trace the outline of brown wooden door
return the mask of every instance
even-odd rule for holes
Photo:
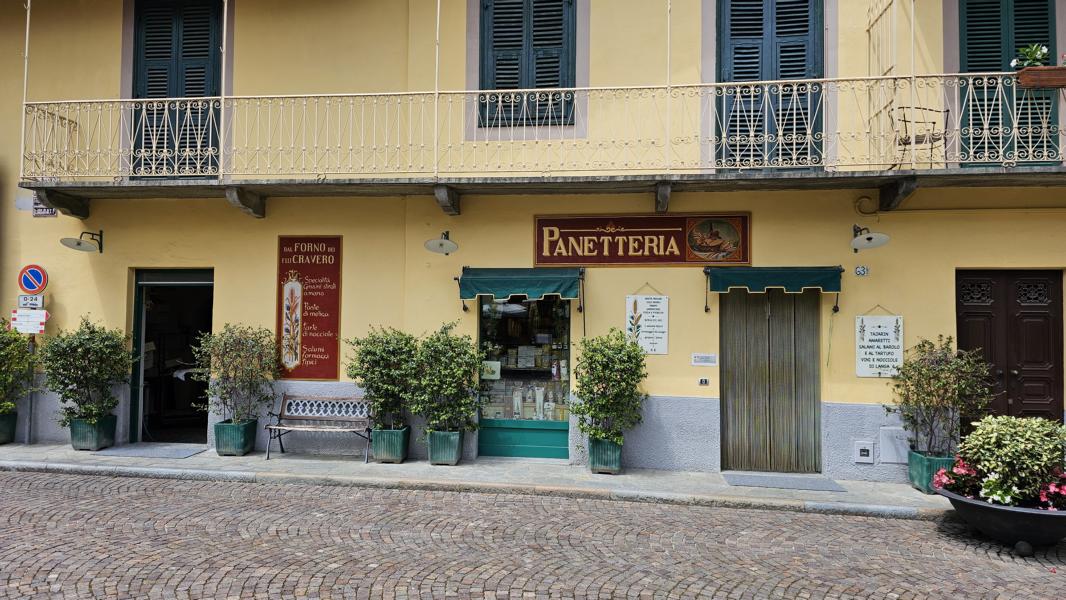
[[[722,461],[724,470],[792,472],[818,472],[820,467],[819,332],[819,294],[815,290],[793,295],[774,289],[763,293],[751,293],[741,290],[733,290],[721,296],[721,378],[723,407],[722,432]]]
[[[983,270],[979,271],[958,271],[956,277],[956,304],[958,344],[961,349],[980,349],[989,363],[996,386],[996,395],[991,408],[993,414],[1027,417],[1037,416],[1063,421],[1063,334],[1062,311],[1062,271]]]

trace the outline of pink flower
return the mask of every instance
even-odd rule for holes
[[[1049,502],[1047,494],[1045,490],[1041,489],[1040,493],[1039,494],[1039,500],[1042,502]]]
[[[957,458],[955,464],[952,469],[955,474],[959,475],[976,476],[976,470],[972,467],[966,463],[960,458]]]
[[[933,475],[932,482],[934,488],[940,489],[954,482],[947,473],[946,469],[941,468]]]
[[[1052,493],[1057,493],[1060,491],[1060,487],[1058,485],[1054,483],[1050,483],[1048,486],[1048,491]]]

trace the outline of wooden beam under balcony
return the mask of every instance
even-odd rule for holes
[[[377,196],[424,196],[443,201],[442,208],[458,211],[460,196],[468,194],[499,196],[567,194],[658,194],[661,183],[669,183],[671,192],[780,191],[829,190],[880,190],[889,192],[884,197],[894,199],[886,208],[905,199],[911,186],[926,188],[971,187],[1066,187],[1066,167],[1057,166],[1007,168],[987,167],[893,171],[826,171],[822,170],[754,171],[737,171],[691,174],[592,175],[548,176],[345,178],[281,179],[137,179],[122,181],[22,181],[19,186],[57,198],[55,207],[75,216],[88,215],[88,201],[95,199],[135,199],[225,198],[227,188],[235,187],[260,197]]]

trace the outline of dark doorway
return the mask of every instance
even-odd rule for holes
[[[1063,418],[1063,362],[1062,271],[981,270],[977,271],[958,271],[956,277],[956,302],[958,346],[963,349],[980,349],[991,367],[996,393],[991,409],[992,414],[1026,417],[1044,417],[1061,422]]]
[[[207,443],[207,413],[196,407],[203,403],[206,384],[193,380],[190,374],[194,366],[192,350],[201,334],[211,330],[213,295],[211,271],[138,271],[135,310],[135,345],[139,358],[134,370],[135,386],[133,409],[131,413],[131,431],[138,433],[130,441],[157,442]]]
[[[721,296],[720,326],[721,330],[722,442],[722,469],[727,470],[790,472],[820,472],[819,327],[820,292],[808,291],[798,294],[773,289],[763,293],[733,290]]]

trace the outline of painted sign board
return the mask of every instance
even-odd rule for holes
[[[47,273],[40,265],[31,264],[23,267],[20,271],[18,277],[18,283],[20,287],[25,294],[38,294],[44,291],[48,283],[48,278]]]
[[[856,376],[861,377],[893,377],[902,363],[903,357],[903,318],[899,316],[857,316],[856,321]]]
[[[36,193],[34,193],[32,207],[32,216],[36,218],[46,218],[57,217],[57,209],[48,206],[41,202]]]
[[[718,367],[718,358],[716,354],[708,353],[691,353],[691,366],[702,367]]]
[[[668,355],[669,297],[660,295],[627,295],[626,300],[626,332],[635,339],[648,355]]]
[[[18,308],[23,309],[44,309],[44,294],[35,294],[33,295],[18,295]]]
[[[33,334],[43,333],[46,321],[50,318],[50,314],[46,310],[24,309],[19,309],[11,311],[10,328],[22,333]]]
[[[278,254],[277,312],[277,333],[280,351],[281,377],[285,379],[320,380],[337,380],[339,376],[342,236],[280,236]]]
[[[750,248],[750,215],[746,213],[722,214],[652,214],[567,216],[545,215],[535,217],[535,266],[587,266],[591,265],[626,266],[659,265],[699,266],[706,265],[746,265],[751,263]]]

